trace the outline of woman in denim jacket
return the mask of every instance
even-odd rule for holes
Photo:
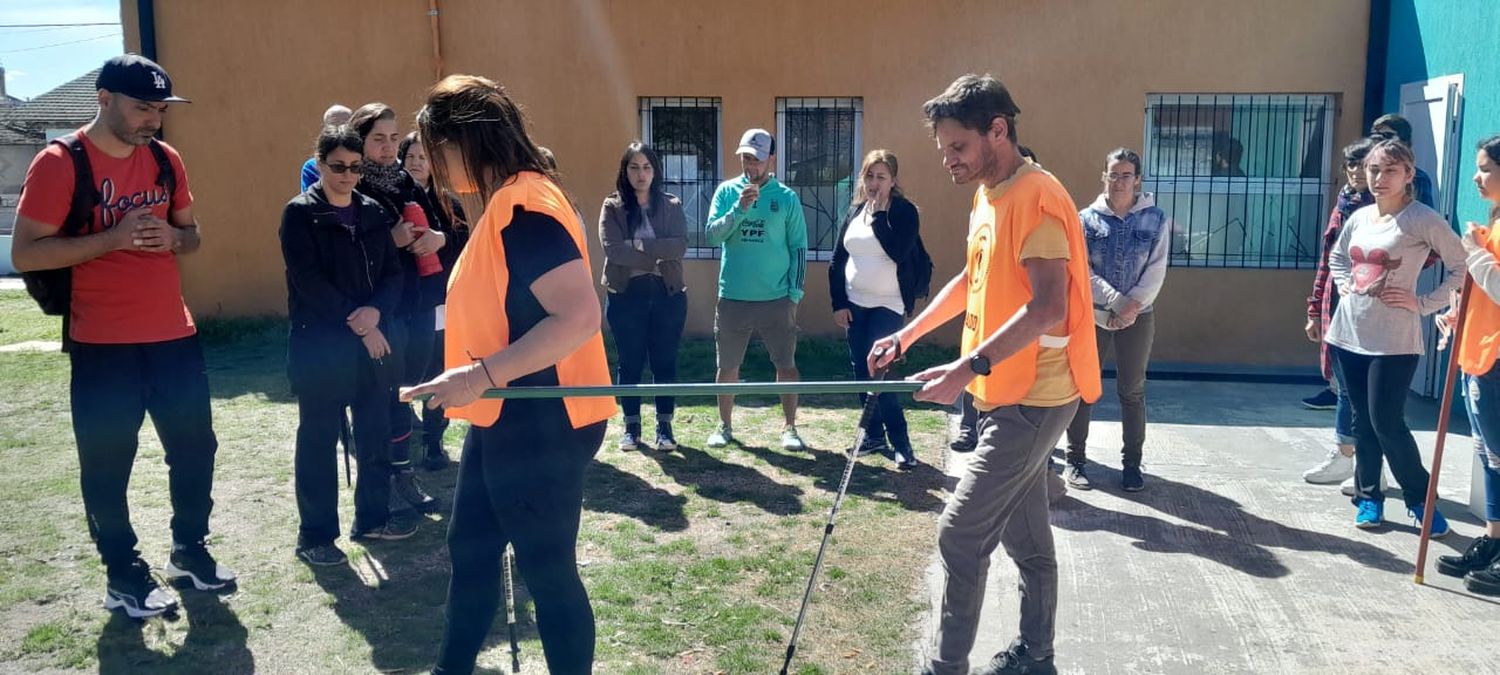
[[[1162,286],[1168,265],[1171,224],[1164,212],[1155,206],[1153,195],[1138,192],[1141,186],[1141,159],[1137,152],[1121,147],[1107,154],[1103,181],[1105,190],[1094,203],[1079,212],[1085,231],[1089,252],[1096,331],[1101,367],[1113,348],[1115,352],[1116,377],[1123,424],[1122,489],[1136,492],[1144,487],[1140,464],[1146,424],[1145,390],[1147,365],[1154,335],[1153,303]],[[1069,485],[1083,490],[1092,487],[1085,471],[1090,406],[1081,404],[1067,432],[1067,465],[1063,475]]]

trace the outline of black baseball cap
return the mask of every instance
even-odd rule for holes
[[[173,102],[190,103],[187,99],[172,95],[172,81],[164,69],[152,60],[132,53],[114,57],[105,62],[96,80],[96,88],[125,95],[140,100],[154,102]]]

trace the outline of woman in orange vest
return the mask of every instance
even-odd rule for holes
[[[574,386],[610,383],[583,229],[577,214],[527,133],[524,116],[499,84],[481,77],[455,74],[434,85],[416,121],[438,187],[448,192],[477,194],[486,206],[450,276],[444,349],[447,371],[405,393],[407,399],[429,393],[428,408],[445,407],[449,417],[471,422],[462,452],[448,537],[452,568],[444,636],[435,673],[471,673],[499,606],[502,555],[508,543],[514,546],[518,568],[535,603],[539,630],[549,672],[557,674],[588,673],[592,669],[595,629],[591,604],[577,572],[576,555],[584,471],[600,447],[615,404],[611,398],[501,400],[480,398],[485,390],[513,386]]]
[[[1474,180],[1482,197],[1491,203],[1491,225],[1487,228],[1470,224],[1470,232],[1462,240],[1468,253],[1467,265],[1478,293],[1471,293],[1466,312],[1464,332],[1459,338],[1457,357],[1463,371],[1467,405],[1484,473],[1486,533],[1474,541],[1462,555],[1439,557],[1437,566],[1440,573],[1463,578],[1468,589],[1479,594],[1500,595],[1500,452],[1495,449],[1494,442],[1500,442],[1500,368],[1494,367],[1500,358],[1500,256],[1500,135],[1489,137],[1480,143]],[[1452,317],[1438,323],[1445,330]]]

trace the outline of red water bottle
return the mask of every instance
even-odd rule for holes
[[[402,218],[406,221],[412,223],[415,236],[418,240],[429,232],[430,226],[423,209],[415,202],[408,202],[402,209]],[[426,254],[417,257],[417,267],[419,276],[428,277],[442,272],[443,267],[436,253]]]

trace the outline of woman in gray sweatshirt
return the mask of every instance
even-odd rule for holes
[[[1416,166],[1411,150],[1398,140],[1382,140],[1373,147],[1365,159],[1366,177],[1376,203],[1359,209],[1350,217],[1329,257],[1329,268],[1341,298],[1324,338],[1342,369],[1353,409],[1353,430],[1356,440],[1355,527],[1374,528],[1382,524],[1384,495],[1379,485],[1383,462],[1388,460],[1410,514],[1420,523],[1429,476],[1403,414],[1407,393],[1424,348],[1421,318],[1446,308],[1450,292],[1463,283],[1465,252],[1459,237],[1439,214],[1414,199],[1412,184]],[[1415,295],[1416,282],[1431,251],[1439,254],[1447,271],[1440,286],[1423,296]],[[1432,535],[1439,538],[1449,531],[1441,513],[1433,513]]]

